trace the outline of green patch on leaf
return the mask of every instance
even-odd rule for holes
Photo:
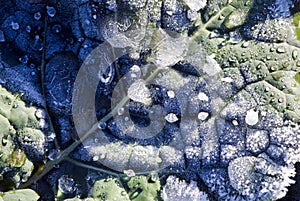
[[[34,191],[30,189],[23,189],[19,190],[14,190],[6,192],[0,195],[0,199],[2,199],[4,201],[36,201],[38,200],[40,196]]]

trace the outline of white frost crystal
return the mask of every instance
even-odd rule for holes
[[[185,3],[191,10],[198,11],[206,6],[207,1],[205,0],[183,0]]]
[[[247,111],[246,115],[245,120],[248,125],[252,126],[258,123],[259,118],[258,116],[258,112],[253,110],[252,108],[251,110]]]
[[[203,121],[206,120],[209,115],[207,112],[200,112],[198,115],[198,119]]]
[[[177,121],[178,121],[178,116],[177,118],[176,114],[172,113],[169,113],[165,118],[169,123],[173,123]]]
[[[152,102],[151,93],[149,89],[147,88],[145,83],[144,80],[138,79],[140,80],[135,81],[128,89],[128,97],[134,101],[142,103],[147,106],[151,104]]]
[[[198,94],[198,96],[199,100],[204,101],[209,101],[209,99],[207,95],[205,93],[201,92]]]
[[[163,188],[162,193],[162,197],[164,201],[209,201],[209,200],[206,193],[202,192],[198,189],[197,184],[195,181],[191,181],[190,184],[187,184],[186,181],[181,181],[177,178],[174,176],[169,176],[166,182],[166,184]]]
[[[269,199],[276,200],[281,198],[285,196],[288,190],[287,187],[294,183],[295,181],[289,178],[295,176],[295,168],[292,166],[280,166],[273,163],[269,161],[268,157],[264,155],[260,155],[259,157],[255,157],[251,156],[241,157],[237,158],[230,162],[228,169],[228,174],[230,181],[231,186],[235,189],[241,194],[247,196],[248,198],[247,200],[261,200],[265,200]]]
[[[206,56],[206,61],[203,68],[203,71],[210,76],[214,76],[215,75],[222,70],[220,66],[214,58],[215,58],[215,56],[213,53],[212,55]]]

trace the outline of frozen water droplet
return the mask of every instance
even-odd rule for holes
[[[279,47],[276,49],[277,53],[285,53],[286,51],[284,47]]]
[[[24,56],[19,58],[19,61],[24,64],[28,64],[27,63],[29,59],[27,55]]]
[[[252,108],[251,110],[247,111],[246,115],[245,120],[247,124],[252,126],[258,123],[259,118],[258,117],[258,112],[253,110]]]
[[[13,30],[18,30],[19,28],[19,24],[15,22],[13,22],[12,21],[11,26]]]
[[[220,66],[216,60],[215,59],[214,60],[215,56],[213,53],[212,55],[206,56],[206,61],[203,68],[203,71],[210,76],[214,76],[215,75],[222,70]]]
[[[47,13],[50,17],[54,17],[56,13],[56,11],[54,7],[47,6]]]
[[[209,115],[207,112],[201,112],[199,113],[198,114],[198,119],[203,121],[206,120]]]
[[[41,14],[42,13],[38,12],[34,14],[34,18],[35,20],[39,20],[41,18]]]
[[[99,160],[99,156],[95,155],[94,157],[93,155],[93,161],[98,161]]]
[[[118,109],[118,115],[123,115],[124,113],[124,108],[122,107]]]
[[[40,119],[39,123],[39,127],[43,129],[47,129],[49,125],[48,124],[45,120],[46,119]]]
[[[191,10],[198,11],[206,6],[207,0],[183,0],[185,3]]]
[[[41,119],[46,117],[46,115],[45,111],[41,109],[37,109],[35,113],[35,116],[39,119]]]
[[[238,126],[239,125],[237,120],[233,120],[232,123],[234,126]]]
[[[61,176],[58,180],[58,187],[60,191],[64,194],[68,194],[72,193],[77,190],[76,183],[73,178],[72,178],[67,175],[65,175]]]
[[[175,96],[175,95],[174,91],[171,90],[167,92],[168,97],[170,98],[174,98]]]
[[[198,15],[198,13],[196,11],[192,10],[188,10],[187,14],[187,18],[192,21],[196,20]]]
[[[54,160],[58,159],[59,155],[60,157],[60,152],[57,150],[51,150],[48,155],[48,159],[50,160]]]
[[[131,77],[134,78],[139,78],[141,75],[141,70],[139,66],[137,65],[133,65],[131,68]]]
[[[129,170],[124,170],[124,174],[125,174],[129,177],[134,177],[136,175],[134,171],[131,169],[127,169]]]
[[[52,28],[52,29],[55,33],[59,33],[61,30],[61,26],[59,24],[55,24]]]
[[[150,105],[152,102],[151,93],[149,89],[147,88],[145,83],[144,80],[138,79],[140,80],[136,80],[128,89],[128,96],[131,100],[142,103],[145,105]]]
[[[5,42],[6,40],[4,34],[2,30],[0,30],[0,42]]]
[[[201,92],[198,94],[198,96],[199,100],[204,101],[209,101],[209,99],[207,95],[205,93]]]
[[[100,121],[98,124],[98,128],[101,130],[105,129],[107,125],[106,122]]]
[[[249,42],[244,42],[242,45],[243,48],[247,48],[249,46]]]
[[[28,24],[28,26],[26,26],[26,32],[30,33],[31,32],[31,28]]]
[[[173,123],[178,121],[178,116],[177,118],[176,114],[172,113],[169,113],[165,118],[169,123]]]
[[[33,46],[33,48],[39,51],[43,50],[43,42],[39,36],[37,35],[36,34]]]
[[[51,132],[47,137],[47,138],[49,142],[54,141],[55,137],[56,139],[56,134],[53,132]]]
[[[224,77],[226,78],[221,78],[221,81],[229,83],[233,82],[233,79],[230,77]]]
[[[98,76],[101,82],[105,84],[110,84],[113,80],[115,74],[115,70],[113,66],[111,64],[109,67],[109,72],[104,74],[103,73],[101,70],[99,71]]]

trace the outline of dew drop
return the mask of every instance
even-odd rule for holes
[[[54,17],[56,13],[56,11],[54,7],[47,6],[47,13],[50,17]]]
[[[169,123],[173,123],[178,121],[178,116],[177,118],[176,114],[172,113],[169,113],[165,118]]]
[[[198,114],[198,119],[203,121],[206,120],[209,115],[207,112],[201,112],[199,113]]]
[[[171,90],[167,92],[168,97],[170,98],[174,98],[175,96],[175,95],[174,91]]]
[[[292,55],[292,57],[295,61],[298,57],[298,51],[297,50],[293,50]]]
[[[61,176],[58,180],[58,187],[60,191],[64,194],[70,194],[77,190],[76,184],[75,180],[67,175],[65,175]]]
[[[38,12],[34,14],[34,19],[36,20],[40,20],[41,16],[41,14],[42,13]]]
[[[0,30],[0,42],[5,42],[6,40],[4,34],[2,30]]]
[[[18,30],[19,28],[19,24],[15,22],[13,22],[12,21],[11,26],[13,30]]]
[[[118,109],[118,115],[123,115],[124,113],[124,108],[122,107]]]
[[[129,169],[128,170],[124,170],[124,174],[125,174],[129,177],[134,177],[136,175],[134,171],[135,170]]]
[[[276,49],[277,53],[285,53],[286,51],[284,47],[279,47]]]
[[[237,120],[233,120],[232,123],[234,126],[238,126],[239,124]]]
[[[205,93],[201,92],[198,94],[198,99],[202,101],[209,101],[209,99],[207,95]]]
[[[251,110],[247,111],[246,115],[245,120],[248,125],[252,126],[258,123],[258,118],[259,120],[258,116],[258,112],[253,110],[252,108]]]
[[[53,161],[54,160],[58,159],[60,155],[60,154],[59,150],[51,150],[48,155],[48,159]]]
[[[104,130],[106,128],[107,124],[105,122],[101,121],[98,123],[98,127],[100,130]]]

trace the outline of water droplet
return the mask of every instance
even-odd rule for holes
[[[169,123],[173,123],[178,121],[178,119],[176,115],[177,114],[171,113],[169,113],[165,118]]]
[[[198,99],[202,101],[209,101],[209,98],[205,93],[201,92],[198,94]]]
[[[233,79],[230,77],[224,77],[226,78],[221,78],[221,81],[229,83],[233,82]]]
[[[137,65],[133,65],[130,70],[131,70],[131,77],[134,78],[140,78],[141,74],[141,70],[139,66]]]
[[[253,110],[252,108],[251,110],[247,111],[246,115],[245,120],[247,124],[252,126],[258,123],[259,118],[258,116],[258,112]]]
[[[232,123],[234,126],[238,126],[239,124],[237,120],[233,120]]]
[[[293,50],[292,55],[292,57],[295,61],[298,57],[298,51],[297,50]]]
[[[104,130],[105,129],[107,125],[106,122],[101,121],[98,123],[98,127],[100,130]]]
[[[55,160],[59,158],[60,157],[60,153],[59,150],[51,150],[48,155],[48,159],[51,160]]]
[[[6,40],[4,34],[2,30],[0,30],[0,42],[5,42]]]
[[[19,28],[19,24],[15,22],[13,22],[12,21],[11,26],[13,30],[18,30]]]
[[[51,132],[47,137],[47,139],[49,142],[54,141],[55,137],[56,139],[56,134],[53,132]]]
[[[209,115],[207,112],[201,112],[199,113],[198,114],[198,119],[203,121],[206,120]]]
[[[247,48],[249,46],[249,42],[244,42],[242,45],[243,48]]]
[[[43,50],[43,42],[39,36],[40,35],[36,35],[35,38],[33,46],[33,48],[39,51]]]
[[[124,170],[124,174],[125,174],[129,177],[134,177],[136,175],[134,171],[131,169],[127,169],[129,170]]]
[[[47,127],[49,126],[48,123],[44,120],[46,119],[40,119],[39,123],[39,127],[43,129],[49,128]]]
[[[37,109],[35,113],[35,116],[39,119],[41,119],[46,117],[46,112],[45,111],[41,109]]]
[[[72,193],[77,190],[76,183],[73,178],[72,178],[67,175],[65,175],[61,176],[58,180],[58,187],[60,191],[64,194],[68,194]]]
[[[34,18],[35,20],[39,20],[41,18],[41,14],[42,13],[38,12],[34,14]]]
[[[29,59],[27,55],[24,56],[19,58],[19,61],[24,64],[28,64],[27,63]]]
[[[284,47],[279,47],[276,49],[277,53],[285,53],[286,51]]]
[[[47,6],[47,13],[50,17],[54,17],[56,13],[56,11],[54,7]]]
[[[31,32],[31,28],[28,24],[28,26],[26,26],[26,32],[30,33]]]
[[[94,157],[93,155],[93,161],[98,161],[99,160],[99,156],[95,155]]]
[[[122,107],[118,109],[118,115],[123,115],[124,113],[124,108]]]
[[[171,91],[167,91],[167,94],[169,98],[174,98],[175,96],[175,95],[174,91],[170,90]]]
[[[52,29],[55,33],[59,33],[61,30],[61,26],[59,24],[55,24],[52,28]]]

